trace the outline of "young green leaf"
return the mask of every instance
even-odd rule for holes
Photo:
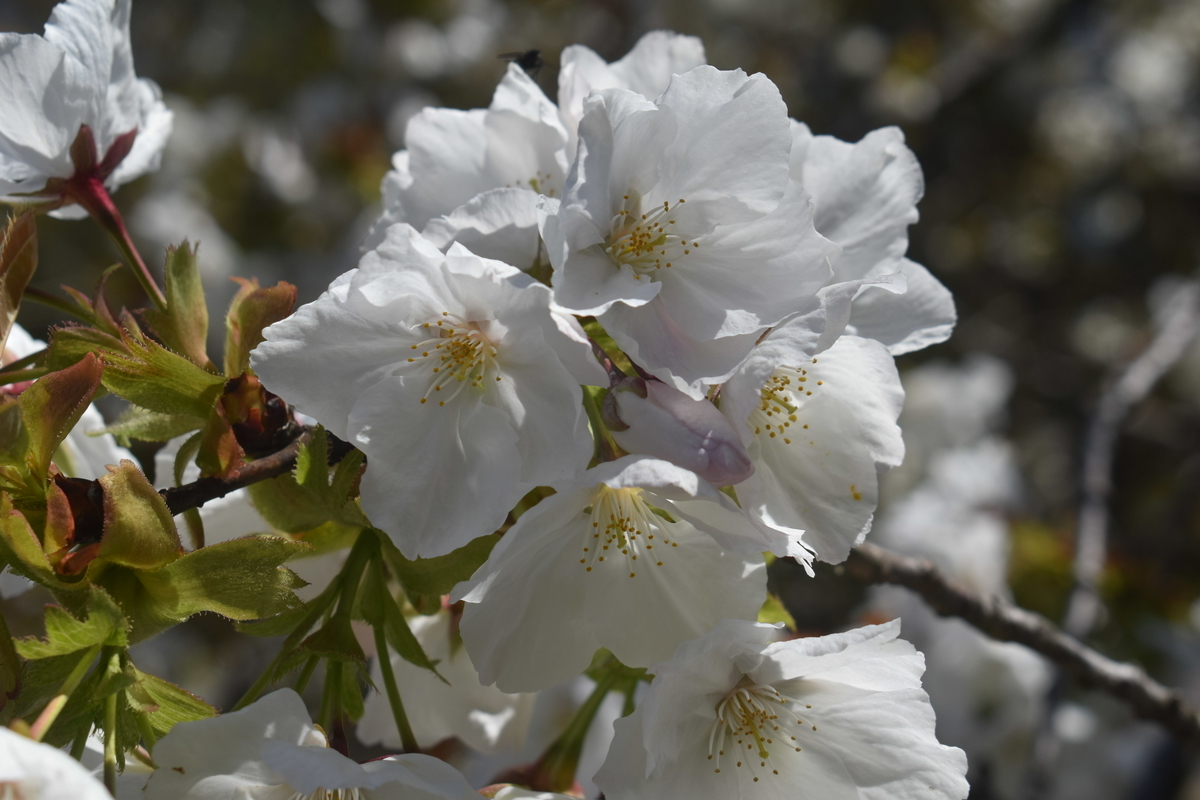
[[[193,247],[185,240],[180,246],[167,248],[165,267],[165,293],[167,304],[166,310],[148,309],[142,312],[144,317],[165,344],[177,353],[185,356],[202,369],[215,371],[215,366],[207,356],[206,343],[209,322],[206,303],[197,262],[198,247]]]
[[[81,619],[75,617],[59,606],[47,606],[45,614],[45,638],[27,637],[16,640],[16,649],[24,658],[34,660],[69,654],[100,646],[126,647],[128,643],[127,632],[129,624],[121,610],[107,593],[96,587],[91,587],[87,594],[85,618]]]
[[[38,257],[35,214],[28,211],[10,221],[0,246],[0,353],[3,353],[8,335],[15,321],[25,288],[37,267]]]
[[[208,372],[185,358],[176,354],[147,338],[126,332],[123,338],[125,352],[105,351],[103,355],[105,364],[104,385],[111,392],[136,405],[157,412],[207,418],[224,387],[225,379],[221,376]]]
[[[43,377],[23,392],[20,399],[23,422],[29,437],[29,465],[36,475],[44,479],[55,451],[89,405],[101,383],[102,367],[99,359],[89,352],[76,364]]]
[[[281,282],[272,287],[260,288],[256,280],[235,279],[242,285],[231,303],[226,319],[226,337],[224,363],[225,374],[231,378],[249,371],[249,354],[263,339],[262,332],[265,327],[288,316],[295,304],[297,293],[296,287],[286,282]]]

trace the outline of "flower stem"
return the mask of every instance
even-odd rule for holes
[[[574,785],[576,771],[587,732],[604,699],[620,680],[618,675],[610,671],[602,675],[592,693],[576,713],[564,731],[550,746],[539,761],[535,771],[536,789],[557,792],[568,790]]]
[[[104,784],[112,795],[116,797],[117,761],[117,724],[118,698],[121,692],[113,692],[104,701],[105,724],[104,729]],[[114,652],[109,668],[110,672],[116,666],[114,662],[119,656]]]
[[[402,703],[391,662],[383,626],[374,627],[374,633],[377,653],[390,706],[401,738],[402,748],[405,753],[418,753],[420,749]]]
[[[604,423],[600,409],[595,398],[585,387],[583,394],[583,404],[595,438],[595,449],[594,460],[599,463],[615,460],[618,456],[619,451],[607,427]]]
[[[165,297],[136,248],[117,208],[102,181],[93,176],[69,181],[65,194],[86,210],[111,236],[124,256],[130,263],[136,277],[149,297],[160,310],[166,310],[167,302]]]
[[[313,654],[305,664],[300,674],[294,687],[294,691],[298,694],[303,694],[304,691],[320,660],[318,656]]]
[[[332,738],[334,719],[339,706],[338,700],[342,687],[342,663],[335,659],[327,659],[325,677],[321,705],[318,716],[319,723],[325,731],[327,738]]]

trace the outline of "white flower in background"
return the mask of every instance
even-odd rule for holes
[[[336,279],[324,296],[264,331],[266,341],[252,353],[252,367],[270,390],[367,454],[368,465],[361,482],[361,506],[375,525],[393,536],[406,558],[441,556],[500,526],[510,508],[533,486],[555,484],[574,475],[589,460],[593,447],[581,401],[580,383],[608,383],[576,321],[550,310],[550,291],[513,267],[479,258],[456,244],[446,256],[405,223],[390,227],[387,239],[353,270]]]
[[[855,300],[847,332],[883,342],[894,355],[915,351],[949,338],[957,315],[951,294],[926,268],[904,257],[908,246],[907,227],[918,220],[916,205],[924,193],[923,175],[915,154],[905,145],[903,133],[895,127],[878,129],[852,145],[830,136],[814,136],[804,124],[792,120],[791,176],[811,194],[815,205],[815,228],[843,249],[833,264],[835,282],[876,278],[896,272],[904,273],[908,289],[900,294],[881,288],[868,288]]]
[[[6,728],[0,727],[0,797],[16,800],[113,800],[103,783],[98,780],[78,761],[59,749],[32,740]]]
[[[429,657],[438,662],[438,671],[449,685],[427,670],[414,666],[389,649],[391,664],[402,693],[405,710],[419,745],[425,750],[452,736],[478,751],[492,753],[502,750],[516,751],[521,748],[530,724],[535,696],[531,694],[507,694],[492,686],[481,686],[478,674],[457,635],[451,613],[444,609],[433,615],[412,617],[409,626]],[[356,736],[365,744],[380,744],[386,747],[399,748],[401,741],[387,696],[373,690],[365,702],[365,713],[356,728]],[[376,686],[382,686],[382,674],[377,662],[372,669],[372,679]]]
[[[740,503],[748,512],[785,536],[794,547],[801,537],[823,562],[840,563],[869,528],[878,500],[878,472],[901,462],[905,450],[897,422],[904,396],[893,359],[884,346],[875,340],[846,335],[834,339],[844,319],[846,304],[858,291],[851,282],[828,294],[818,310],[794,318],[772,330],[722,388],[721,409],[742,436],[754,466],[754,474],[736,487]]]
[[[325,800],[337,797],[376,800],[402,797],[406,800],[477,800],[478,796],[454,768],[435,758],[421,754],[394,755],[360,765],[329,747],[324,733],[312,723],[301,697],[288,688],[268,695],[241,710],[208,719],[179,723],[155,745],[154,757],[157,768],[144,789],[147,800]]]
[[[552,203],[545,203],[542,231],[552,266],[556,303],[577,314],[594,314],[633,361],[676,388],[700,400],[705,384],[723,381],[749,351],[763,330],[805,306],[832,275],[829,263],[839,249],[813,228],[812,201],[801,185],[788,177],[788,158],[792,143],[786,109],[777,89],[766,77],[699,67],[673,79],[665,93],[653,103],[630,90],[610,89],[592,95],[580,127],[579,153],[556,215]]]
[[[529,269],[538,258],[537,201],[539,194],[560,195],[568,166],[565,149],[567,138],[555,106],[520,67],[512,63],[496,90],[490,108],[465,111],[446,108],[426,108],[408,123],[405,141],[407,148],[393,155],[393,169],[383,178],[384,213],[372,228],[364,245],[367,249],[382,242],[391,223],[407,222],[444,250],[457,240],[479,255]]]
[[[108,434],[90,435],[106,428],[106,422],[95,405],[89,405],[75,426],[67,435],[54,456],[54,464],[67,476],[95,480],[107,474],[106,466],[120,464],[123,459],[136,460],[129,450],[118,445],[114,437]],[[6,364],[45,349],[45,343],[34,338],[18,324],[14,324],[4,345],[4,352],[0,354],[0,364]],[[27,579],[4,569],[0,574],[0,598],[14,597],[26,591],[35,584]],[[15,387],[0,387],[2,391]]]
[[[741,482],[753,474],[753,464],[737,432],[709,400],[695,400],[660,381],[631,378],[611,388],[606,398],[612,398],[619,421],[628,427],[620,431],[615,423],[609,425],[614,440],[627,452],[654,456],[692,471],[717,487]]]
[[[961,750],[940,745],[934,735],[935,717],[920,683],[924,660],[910,644],[898,638],[899,622],[826,636],[775,642],[777,627],[728,619],[702,638],[682,644],[672,659],[653,668],[655,678],[636,712],[618,722],[609,757],[595,779],[610,800],[698,800],[722,798],[789,800],[799,795],[824,798],[966,798],[969,788],[963,776],[968,764]]]
[[[641,668],[669,656],[680,642],[703,634],[724,618],[754,619],[766,596],[766,566],[749,524],[729,499],[690,472],[663,461],[640,456],[629,456],[594,467],[524,514],[496,546],[487,562],[451,595],[467,603],[461,623],[463,641],[485,684],[494,682],[505,691],[536,691],[585,670],[597,649],[605,646],[626,665]],[[722,550],[722,545],[737,544],[739,536],[746,536],[745,555]]]
[[[70,152],[82,125],[90,126],[96,147],[97,162],[93,176],[111,190],[157,168],[173,121],[156,84],[134,73],[129,30],[131,0],[70,0],[56,5],[42,35],[0,32],[0,202],[28,202],[21,195],[45,191],[59,197],[60,192],[47,182],[70,179],[77,171]],[[68,218],[86,215],[79,206],[67,206],[54,214]]]
[[[561,118],[570,138],[568,154],[573,160],[578,139],[578,127],[584,113],[584,101],[594,91],[617,88],[635,92],[652,101],[667,90],[673,76],[707,64],[703,42],[697,37],[677,34],[669,31],[653,31],[643,35],[624,57],[610,64],[589,48],[578,44],[569,46],[561,52],[558,85],[558,101]]]

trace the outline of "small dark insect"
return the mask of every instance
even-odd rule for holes
[[[541,51],[537,49],[532,49],[525,51],[518,51],[500,54],[497,58],[513,62],[522,68],[530,77],[535,79],[545,63],[541,56]]]

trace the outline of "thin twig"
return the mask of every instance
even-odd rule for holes
[[[1189,283],[1178,292],[1159,332],[1152,342],[1122,373],[1100,399],[1089,426],[1084,446],[1082,473],[1082,497],[1077,525],[1074,565],[1075,585],[1063,624],[1066,631],[1077,637],[1085,637],[1094,629],[1102,608],[1096,587],[1106,558],[1113,461],[1121,424],[1134,406],[1146,397],[1157,382],[1182,356],[1200,329],[1200,287]]]
[[[300,448],[310,440],[312,434],[307,431],[281,450],[250,462],[237,469],[226,478],[205,477],[181,486],[159,490],[172,514],[177,515],[187,510],[201,507],[207,502],[223,497],[236,490],[257,482],[277,477],[291,470],[295,465]]]
[[[896,584],[915,592],[940,616],[959,617],[995,640],[1020,643],[1047,657],[1083,686],[1103,691],[1124,701],[1138,717],[1160,723],[1184,742],[1200,747],[1200,715],[1179,693],[1156,682],[1139,667],[1110,659],[1065,633],[1044,617],[1017,607],[999,597],[979,595],[949,580],[930,562],[898,555],[871,544],[863,544],[853,550],[845,565],[847,571],[863,582]]]

